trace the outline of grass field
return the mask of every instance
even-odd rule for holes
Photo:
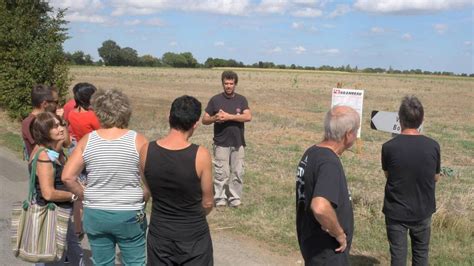
[[[364,110],[362,122],[361,152],[346,151],[342,158],[353,199],[355,215],[355,231],[352,254],[361,256],[384,265],[389,262],[388,244],[385,233],[384,218],[381,212],[385,180],[380,165],[380,146],[391,137],[389,133],[370,130],[370,114],[372,110],[387,111],[397,111],[402,97],[408,94],[414,94],[419,97],[425,108],[424,133],[440,142],[442,155],[442,165],[454,170],[454,176],[444,176],[437,185],[437,211],[433,219],[430,260],[433,265],[473,265],[474,209],[474,78],[404,75],[364,74],[305,71],[238,69],[239,81],[237,92],[247,96],[253,115],[253,121],[246,124],[246,167],[243,208],[212,213],[208,220],[212,228],[225,228],[239,234],[244,234],[266,243],[275,251],[286,254],[294,253],[298,249],[295,234],[295,198],[294,193],[296,166],[304,150],[321,139],[323,117],[331,102],[331,90],[339,81],[346,88],[365,89]],[[167,116],[172,99],[185,94],[192,95],[199,99],[205,107],[210,97],[221,91],[220,76],[222,70],[194,69],[79,67],[71,68],[73,83],[81,81],[91,82],[100,88],[119,88],[131,97],[134,111],[130,127],[153,139],[163,136],[168,131]],[[210,148],[212,141],[212,126],[201,126],[196,132],[192,141]],[[8,129],[4,122],[1,130]]]

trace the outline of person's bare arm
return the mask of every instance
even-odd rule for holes
[[[77,178],[83,169],[84,167],[84,163],[82,155],[85,149],[89,136],[89,134],[87,134],[78,142],[77,146],[74,150],[64,168],[62,174],[61,179],[68,189],[68,190],[79,197],[79,199],[83,200],[84,188],[79,182]]]
[[[322,197],[314,197],[311,202],[311,209],[316,219],[321,225],[323,230],[327,231],[326,232],[337,240],[340,246],[334,251],[338,252],[342,252],[346,249],[347,245],[347,241],[345,232],[340,225],[335,212],[330,202],[326,199]]]
[[[42,151],[39,156],[38,159],[36,171],[40,188],[41,190],[42,197],[48,201],[59,202],[63,202],[72,201],[73,196],[71,192],[59,190],[56,190],[54,186],[54,179],[55,181],[54,174],[55,174],[53,165],[50,161],[46,152]]]
[[[140,171],[141,181],[143,188],[144,200],[145,204],[149,199],[151,195],[148,184],[147,185],[146,179],[144,175],[145,163],[146,163],[148,148],[148,143],[144,145],[143,145],[141,149],[140,150]]]
[[[438,182],[439,181],[441,177],[439,173],[437,174],[435,174],[434,178],[435,182]]]
[[[235,115],[224,112],[226,111],[220,110],[217,114],[218,117],[217,122],[235,121],[238,122],[250,122],[252,118],[251,112],[250,109],[247,109],[243,111],[242,114],[235,114]]]
[[[213,187],[212,166],[211,155],[207,149],[201,146],[200,146],[197,153],[196,160],[196,168],[198,175],[200,179],[202,194],[202,205],[204,210],[207,216],[211,212],[214,204],[213,193]]]
[[[206,111],[202,119],[202,124],[207,125],[209,125],[216,122],[218,118],[218,115],[217,114],[212,116],[210,116]]]

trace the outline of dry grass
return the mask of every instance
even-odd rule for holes
[[[438,211],[434,216],[431,249],[431,263],[436,264],[467,264],[473,261],[472,249],[474,210],[473,172],[474,168],[474,79],[470,78],[404,75],[353,74],[328,72],[275,70],[271,71],[240,69],[237,91],[247,97],[254,117],[253,121],[246,124],[246,169],[243,208],[212,213],[208,220],[212,228],[225,228],[251,236],[270,244],[275,250],[289,254],[296,250],[294,189],[296,165],[305,149],[320,140],[323,117],[331,103],[331,89],[340,81],[346,88],[357,87],[365,90],[361,153],[347,152],[342,157],[354,202],[356,227],[352,254],[370,257],[384,264],[388,263],[389,257],[383,217],[381,211],[385,181],[380,167],[380,150],[382,143],[390,139],[390,134],[370,130],[370,114],[372,110],[396,111],[402,97],[408,94],[418,95],[425,107],[425,134],[439,141],[441,145],[443,165],[453,168],[457,173],[456,177],[442,178],[437,187]],[[171,101],[178,96],[185,94],[193,95],[205,105],[211,96],[221,91],[220,80],[221,70],[200,70],[141,68],[96,68],[79,67],[71,69],[75,82],[84,81],[91,82],[101,88],[119,88],[131,97],[134,109],[131,127],[154,139],[166,134],[168,126],[166,120]],[[212,126],[201,126],[193,138],[193,142],[211,147]]]

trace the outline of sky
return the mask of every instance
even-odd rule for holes
[[[328,65],[335,66],[348,65],[359,68],[376,67],[404,70],[417,69],[432,71],[447,71],[457,73],[473,73],[474,0],[269,0],[58,0],[50,0],[50,4],[55,8],[67,8],[66,15],[69,39],[64,43],[64,50],[70,52],[79,50],[91,55],[96,60],[100,59],[97,50],[105,40],[111,39],[121,47],[130,47],[137,50],[139,56],[149,54],[159,58],[166,52],[182,53],[189,52],[202,64],[209,57],[236,60],[248,64],[264,61],[288,65],[315,66]]]

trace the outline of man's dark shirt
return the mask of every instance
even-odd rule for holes
[[[298,240],[302,254],[307,264],[310,265],[312,261],[334,261],[330,257],[338,256],[342,256],[341,261],[347,261],[352,239],[354,222],[352,205],[343,168],[339,158],[332,150],[323,147],[311,146],[304,154],[299,164],[297,171],[296,194],[296,201],[297,215],[296,219]],[[333,206],[339,222],[347,236],[347,247],[345,253],[336,253],[334,250],[340,246],[337,240],[324,231],[319,223],[315,218],[311,208],[311,200],[315,197],[322,197],[328,200]]]
[[[22,138],[25,146],[26,152],[25,160],[29,157],[33,149],[36,144],[31,134],[30,128],[31,124],[36,116],[32,114],[29,114],[22,122],[21,130],[22,134]]]
[[[389,218],[400,221],[419,221],[429,217],[436,211],[435,192],[435,175],[440,173],[440,147],[438,143],[432,139],[422,135],[399,135],[382,145],[382,169],[388,172],[387,182],[385,188],[385,193],[383,209],[383,213]]]
[[[214,144],[223,147],[235,147],[246,146],[244,135],[244,122],[228,121],[223,123],[214,122]],[[211,98],[205,110],[205,112],[211,116],[215,115],[221,109],[226,112],[233,115],[242,114],[244,110],[249,109],[248,103],[245,97],[239,94],[235,93],[233,97],[226,97],[225,93],[220,93]]]

